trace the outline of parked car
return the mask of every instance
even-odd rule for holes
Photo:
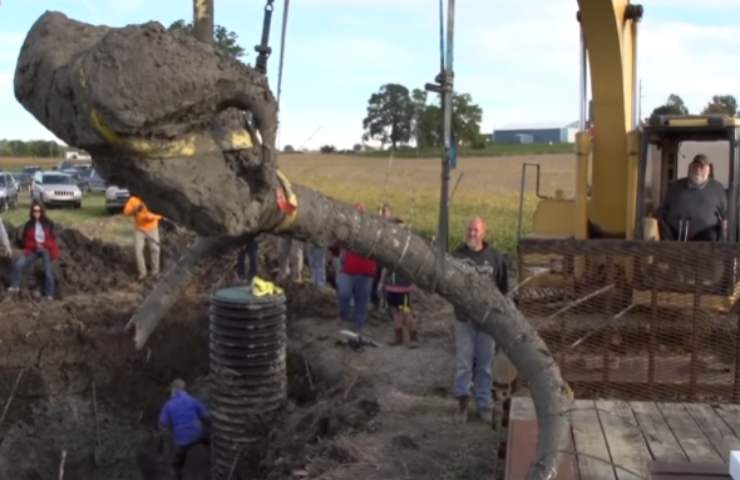
[[[88,180],[93,169],[92,165],[88,163],[84,164],[77,164],[72,168],[76,169],[80,176]]]
[[[38,166],[24,166],[22,170],[22,173],[27,175],[32,179],[35,173],[42,170],[42,168]]]
[[[110,214],[121,212],[130,197],[130,192],[126,189],[111,185],[105,190],[105,203],[106,209]]]
[[[80,209],[82,202],[82,193],[72,177],[63,173],[38,171],[34,175],[32,186],[31,195],[32,200],[38,201],[46,206],[59,205],[70,205]]]
[[[74,168],[65,169],[60,172],[68,175],[73,178],[74,181],[78,186],[84,195],[90,191],[89,184],[89,180],[81,175],[78,169]]]
[[[18,202],[18,187],[17,183],[11,174],[6,172],[0,172],[0,207],[2,211],[6,211],[11,208],[15,208]]]
[[[105,181],[97,172],[93,167],[90,172],[88,179],[88,184],[91,192],[105,192],[107,187]]]
[[[19,192],[23,192],[30,191],[31,184],[32,180],[32,176],[28,174],[21,172],[12,173],[13,178],[15,179],[18,186]]]

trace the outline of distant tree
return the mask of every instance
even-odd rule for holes
[[[443,117],[441,109],[438,105],[431,104],[425,106],[418,120],[418,126],[416,134],[417,145],[421,148],[436,147],[442,145],[443,127],[442,123]]]
[[[372,94],[368,102],[367,115],[363,122],[363,127],[367,132],[369,138],[374,138],[380,141],[382,145],[390,142],[394,151],[400,143],[407,143],[411,137],[412,123],[414,111],[412,102],[407,88],[399,84],[384,84],[377,93]]]
[[[485,134],[478,134],[475,140],[471,143],[471,147],[477,150],[481,150],[485,149],[488,144],[489,140],[489,136]]]
[[[480,133],[480,123],[482,119],[482,108],[474,103],[470,94],[454,94],[452,100],[453,115],[452,118],[452,128],[455,136],[465,145],[473,145],[478,141]]]
[[[19,140],[0,140],[0,156],[7,156],[24,157],[28,156],[45,157],[57,157],[64,154],[65,148],[61,145],[54,141],[38,140],[25,141]]]
[[[294,153],[295,151],[294,147],[292,145],[288,144],[283,148],[283,152],[286,153]]]
[[[732,95],[715,95],[702,112],[702,114],[724,114],[734,116],[738,113],[738,106],[736,98]]]
[[[651,115],[689,115],[689,110],[685,105],[681,97],[675,94],[670,94],[665,104],[654,109]]]
[[[427,98],[427,91],[417,88],[413,90],[411,95],[413,107],[413,116],[412,125],[413,135],[416,140],[417,148],[421,148],[424,146],[420,141],[420,134],[426,108]]]
[[[358,152],[362,151],[362,144],[356,143],[358,144],[354,144],[353,149],[354,152]]]
[[[477,145],[480,149],[480,123],[482,119],[482,108],[474,103],[471,94],[453,94],[452,103],[452,129],[455,136],[462,144],[472,146]],[[425,105],[418,118],[416,132],[416,140],[420,147],[434,147],[443,145],[443,117],[441,108],[436,104]]]
[[[227,30],[226,28],[220,25],[214,25],[214,42],[217,47],[225,53],[235,59],[239,60],[244,55],[245,51],[237,42],[238,36],[235,32]],[[172,23],[169,28],[170,31],[177,31],[184,32],[189,34],[192,33],[193,25],[181,19]]]
[[[335,153],[336,151],[336,149],[334,145],[323,145],[320,149],[321,153],[326,154]]]

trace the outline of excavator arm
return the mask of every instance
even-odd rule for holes
[[[639,133],[634,129],[638,123],[635,104],[637,25],[642,16],[642,6],[630,4],[629,0],[579,0],[578,19],[580,23],[583,43],[582,62],[581,127],[575,143],[577,156],[575,194],[572,200],[546,199],[540,202],[534,217],[534,234],[583,239],[596,236],[630,238],[633,230],[637,181],[636,168],[639,155]],[[586,122],[586,57],[590,68],[593,123],[590,129]]]

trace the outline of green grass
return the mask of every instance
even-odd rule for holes
[[[574,144],[497,144],[493,144],[489,144],[483,149],[462,148],[458,150],[458,157],[513,156],[542,155],[549,154],[574,153]],[[401,147],[395,152],[395,156],[400,158],[427,157],[441,156],[441,148],[426,148],[418,150],[410,147]],[[391,153],[387,150],[379,151],[362,152],[357,155],[361,156],[380,157],[386,157]]]
[[[451,250],[461,243],[469,220],[475,216],[482,216],[487,222],[487,240],[493,242],[496,247],[510,254],[516,252],[516,233],[519,204],[518,194],[510,193],[491,194],[458,192],[450,206],[449,229],[449,244]],[[327,183],[317,184],[313,182],[308,184],[330,196],[348,203],[360,201],[367,207],[368,211],[374,211],[384,202],[389,202],[394,210],[394,215],[400,216],[417,233],[430,240],[437,232],[439,205],[439,196],[435,193],[410,190],[395,190],[384,193],[381,189],[370,186],[352,188],[346,184]],[[528,232],[531,227],[531,220],[536,202],[534,195],[525,196],[523,212],[523,232]]]
[[[103,193],[92,193],[83,197],[82,208],[78,209],[70,207],[63,207],[47,208],[47,216],[55,223],[66,228],[76,228],[89,237],[124,245],[132,244],[132,233],[131,219],[118,215],[110,215],[105,208],[105,199]],[[2,214],[3,220],[19,227],[29,219],[30,197],[29,193],[22,193],[16,208]]]
[[[47,208],[47,215],[56,223],[66,226],[78,225],[85,222],[102,217],[106,215],[105,206],[105,200],[103,194],[89,194],[83,198],[82,204],[82,208],[76,209],[69,207],[63,207]],[[7,212],[3,215],[6,220],[18,226],[29,219],[30,196],[26,193],[21,195],[17,208]]]

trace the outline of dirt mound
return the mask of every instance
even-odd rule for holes
[[[131,249],[89,238],[77,230],[57,226],[57,240],[60,252],[59,258],[55,265],[57,297],[66,297],[74,294],[107,292],[126,287],[136,280],[136,270],[134,253]],[[192,240],[192,234],[173,230],[161,229],[161,264],[162,270],[174,262],[181,252]],[[43,282],[43,266],[39,262],[25,273],[22,281],[20,299],[39,298]],[[12,261],[8,259],[0,259],[0,293],[7,289],[10,273],[12,269]],[[15,227],[9,225],[9,231],[18,231]],[[21,253],[16,251],[15,259]]]

